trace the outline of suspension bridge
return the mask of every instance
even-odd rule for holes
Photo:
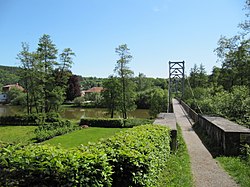
[[[168,113],[160,113],[154,123],[155,124],[159,124],[167,126],[171,129],[171,147],[173,150],[178,149],[177,134],[177,124],[180,126],[183,136],[185,142],[190,156],[192,172],[193,174],[195,186],[200,187],[210,187],[216,186],[225,187],[238,186],[234,180],[221,168],[211,154],[203,144],[199,137],[193,129],[193,125],[195,124],[201,128],[207,135],[211,137],[213,142],[219,149],[221,154],[230,156],[239,154],[241,144],[247,143],[250,144],[250,129],[246,128],[228,120],[220,117],[209,116],[203,115],[201,109],[198,114],[180,99],[175,99],[174,97],[182,98],[185,91],[185,61],[179,62],[169,62],[169,89],[168,100],[169,102]],[[191,90],[193,97],[194,95],[187,78],[187,83]]]

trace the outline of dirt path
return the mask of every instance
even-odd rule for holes
[[[190,122],[187,118],[187,116],[182,107],[178,102],[178,101],[174,99],[173,102],[174,111],[176,116],[177,122],[181,127],[184,139],[187,145],[188,151],[190,156],[192,172],[193,173],[194,181],[196,187],[231,187],[238,186],[234,180],[218,165],[216,160],[212,158],[211,154],[209,152],[202,143],[199,138],[193,130]]]

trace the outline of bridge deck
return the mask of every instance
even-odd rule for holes
[[[231,187],[238,186],[234,180],[217,164],[216,160],[214,160],[209,152],[202,143],[201,141],[192,128],[192,121],[188,117],[181,105],[174,98],[173,102],[173,106],[177,122],[180,126],[182,130],[183,137],[187,145],[188,151],[190,156],[192,172],[194,177],[195,187],[214,187],[218,186],[223,187]]]

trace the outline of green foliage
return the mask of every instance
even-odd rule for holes
[[[168,95],[167,90],[157,89],[155,89],[151,96],[150,104],[150,108],[149,113],[151,116],[155,117],[161,112],[167,111],[168,101]]]
[[[190,76],[189,78],[189,82],[192,88],[200,87],[205,88],[207,86],[208,80],[208,75],[207,77],[206,72],[204,67],[201,63],[199,69],[196,64],[195,64],[193,68],[191,68]]]
[[[127,117],[127,112],[132,111],[135,109],[135,85],[133,81],[131,79],[134,73],[133,72],[128,66],[128,64],[132,59],[132,55],[130,55],[130,50],[125,43],[124,45],[119,45],[115,50],[115,52],[119,55],[120,59],[118,59],[114,70],[118,75],[119,77],[121,88],[121,95],[118,107],[124,119],[128,118]]]
[[[105,89],[102,93],[102,96],[104,100],[104,104],[107,108],[111,116],[111,118],[113,118],[115,114],[118,110],[119,108],[119,104],[121,97],[121,88],[120,83],[118,79],[118,78],[112,76],[108,76],[110,77],[104,81],[103,84],[103,85]]]
[[[101,93],[94,93],[96,92],[92,93],[85,94],[84,98],[86,101],[90,101],[94,107],[102,107],[103,105],[103,98]]]
[[[80,122],[80,125],[87,125],[91,127],[100,127],[117,128],[122,128],[124,126],[123,123],[123,119],[107,118],[82,118]]]
[[[73,103],[77,106],[79,107],[84,105],[85,98],[83,97],[76,97],[75,99],[74,97]]]
[[[11,88],[13,89],[9,89],[11,90],[7,92],[7,97],[9,102],[13,105],[18,105],[25,106],[26,102],[26,94],[22,91],[16,88]]]
[[[44,34],[39,40],[38,47],[36,51],[32,52],[29,51],[29,45],[26,43],[22,43],[22,51],[17,55],[17,59],[20,60],[21,66],[21,76],[27,95],[26,100],[27,112],[28,114],[34,112],[33,107],[37,113],[47,113],[53,111],[58,111],[61,104],[64,102],[68,79],[71,74],[68,70],[73,62],[71,57],[75,55],[74,54],[71,49],[67,48],[59,55],[61,63],[57,62],[58,55],[58,51],[55,45],[52,41],[49,35]]]
[[[20,147],[17,145],[0,147],[0,185],[3,186],[111,186],[111,179],[112,169],[108,162],[108,158],[104,152],[93,147],[90,151],[82,151],[77,149],[67,150],[57,147],[45,145],[30,145],[26,147]]]
[[[68,150],[57,147],[46,145],[29,145],[25,147],[21,147],[18,145],[12,145],[0,144],[0,185],[3,186],[122,186],[155,186],[158,180],[158,176],[161,172],[166,162],[169,158],[170,153],[170,149],[169,145],[170,141],[169,129],[165,127],[156,125],[146,125],[133,128],[126,131],[123,131],[108,139],[104,140],[97,144],[93,144],[77,149],[76,148]]]
[[[150,108],[151,100],[152,96],[155,91],[155,89],[147,89],[147,90],[139,92],[137,94],[136,102],[137,108],[142,109],[148,109]]]
[[[39,125],[35,132],[36,137],[35,138],[38,142],[42,142],[42,141],[50,139],[56,136],[68,133],[73,131],[77,129],[78,128],[74,125],[68,120],[57,119],[49,118],[51,120],[48,122],[46,122]]]
[[[113,181],[112,186],[155,186],[158,180],[158,176],[162,171],[164,165],[168,159],[170,154],[170,140],[169,129],[165,127],[156,125],[145,125],[141,126],[135,127],[126,131],[123,131],[108,139],[103,141],[97,145],[98,149],[104,149],[108,156],[114,172],[112,176]]]
[[[120,118],[82,118],[80,122],[80,125],[87,125],[91,127],[99,127],[116,128],[130,128],[135,126],[144,125],[150,123],[152,123],[152,120],[135,118],[122,119]]]
[[[17,67],[1,66],[0,67],[0,83],[1,87],[0,87],[1,89],[3,85],[4,86],[10,84],[14,84],[19,83],[20,79],[19,74],[19,69]]]
[[[42,114],[33,114],[31,115],[10,116],[1,116],[0,119],[0,125],[3,126],[7,125],[8,126],[36,126],[46,117]]]
[[[83,90],[87,90],[93,87],[99,87],[103,85],[103,80],[104,82],[105,78],[103,79],[104,78],[90,77],[84,77],[78,76],[78,77],[80,81],[81,87]]]
[[[191,108],[195,110],[199,113],[202,111],[203,113],[208,114],[218,115],[229,119],[235,121],[239,124],[250,128],[250,93],[249,89],[245,86],[233,86],[231,92],[219,89],[217,93],[214,93],[214,90],[210,88],[200,88],[200,87],[193,89],[194,94],[195,96],[195,100],[186,95],[188,95],[188,90],[186,91],[184,99]]]

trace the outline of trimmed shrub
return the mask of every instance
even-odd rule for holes
[[[111,186],[111,179],[112,169],[108,162],[108,159],[105,153],[99,150],[94,152],[94,148],[92,148],[94,153],[88,152],[83,152],[79,150],[65,150],[59,147],[44,145],[31,145],[23,148],[18,146],[8,146],[4,148],[0,148],[0,186]]]
[[[91,127],[98,127],[115,128],[122,128],[123,126],[123,119],[107,118],[82,118],[80,122],[80,125],[87,125]]]
[[[56,136],[62,135],[73,131],[80,128],[74,125],[68,120],[57,119],[57,121],[53,121],[53,118],[50,120],[54,122],[46,122],[38,126],[35,131],[36,136],[35,139],[39,142],[41,142],[52,138]]]
[[[60,120],[60,115],[57,113],[46,113],[48,114],[43,113],[40,113],[36,114],[32,114],[26,115],[28,114],[23,115],[7,116],[1,116],[0,119],[0,125],[2,125],[7,126],[5,125],[12,126],[36,126],[40,124],[42,124],[46,122],[55,122]]]
[[[143,125],[123,131],[108,139],[102,141],[97,144],[92,144],[78,148],[67,150],[61,148],[48,145],[29,145],[25,147],[21,147],[17,145],[12,145],[0,144],[0,186],[108,186],[117,186],[121,187],[130,186],[157,186],[158,176],[162,171],[170,155],[170,148],[169,144],[170,138],[170,130],[164,126],[156,125]]]
[[[114,118],[82,118],[80,122],[80,125],[87,125],[91,127],[98,127],[115,128],[130,128],[136,126],[152,123],[152,120],[144,119],[132,118],[128,119]]]
[[[112,177],[113,181],[112,186],[117,186],[121,187],[130,186],[154,186],[157,184],[158,176],[161,172],[170,154],[170,130],[165,127],[157,125],[146,125],[142,126],[135,127],[126,131],[123,131],[108,139],[101,142],[97,145],[92,145],[99,150],[103,150],[104,149],[107,154],[111,164],[113,168],[113,173]]]

